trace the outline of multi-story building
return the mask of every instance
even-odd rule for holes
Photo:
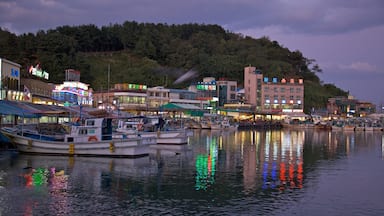
[[[129,112],[144,111],[148,109],[147,102],[147,85],[138,84],[120,83],[115,85],[112,89],[102,91],[94,92],[93,95],[94,107],[101,109],[108,109],[106,110],[113,109],[120,110]]]
[[[148,88],[147,91],[147,99],[148,107],[151,109],[156,109],[163,105],[164,105],[170,102],[170,89],[165,88],[162,86],[158,86],[156,87]]]
[[[218,106],[222,107],[225,105],[223,104],[232,103],[230,104],[238,102],[237,93],[237,82],[235,81],[231,81],[223,79],[218,79],[220,80],[216,81],[217,87],[218,99],[219,103]]]
[[[93,102],[93,89],[89,88],[89,84],[87,84],[80,82],[80,72],[72,69],[67,69],[69,70],[65,70],[65,75],[66,79],[62,84],[56,85],[52,93],[52,98],[56,100],[60,103],[66,105],[77,105],[92,106]]]
[[[245,102],[255,107],[256,112],[273,113],[280,113],[299,112],[303,112],[304,98],[304,86],[303,79],[283,79],[264,77],[260,70],[258,70],[254,67],[249,66],[244,68],[244,84]]]
[[[0,58],[0,92],[1,90],[0,99],[3,100],[5,99],[10,100],[24,100],[24,96],[23,91],[20,90],[20,70],[21,66],[18,64],[13,62],[6,59]]]
[[[151,88],[148,88],[147,93],[148,107],[154,109],[158,109],[159,107],[168,103],[181,104],[186,104],[193,105],[197,107],[202,108],[208,106],[208,101],[204,101],[197,98],[197,93],[189,90],[175,89],[169,89],[162,87],[155,87]]]
[[[351,96],[346,97],[344,96],[338,96],[340,97],[336,97],[330,98],[328,99],[327,108],[327,109],[329,116],[334,117],[362,117],[375,112],[376,111],[375,106],[374,104],[366,102],[360,102],[356,99]]]
[[[205,77],[202,82],[198,82],[194,84],[189,87],[189,90],[197,93],[197,99],[200,100],[205,100],[207,101],[212,100],[217,97],[217,84],[215,78],[211,77]]]

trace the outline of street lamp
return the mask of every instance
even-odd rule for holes
[[[118,117],[120,117],[120,107],[119,98],[114,98],[113,101],[113,103],[117,109]]]

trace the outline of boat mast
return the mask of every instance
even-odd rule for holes
[[[109,86],[110,82],[110,64],[108,64],[108,68],[107,81],[107,110],[109,114],[111,108],[110,107],[110,98],[109,100],[110,96],[109,94],[110,88]]]

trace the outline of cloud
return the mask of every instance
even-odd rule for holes
[[[103,0],[68,0],[64,1],[52,0],[31,0],[27,1],[9,0],[0,0],[0,27],[12,22],[12,29],[16,29],[17,33],[34,32],[42,28],[46,29],[64,25],[94,24],[99,26],[111,23],[122,23],[126,21],[130,21],[178,24],[196,22],[196,23],[217,24],[224,26],[231,31],[237,31],[241,29],[258,28],[263,29],[272,26],[284,26],[285,30],[303,34],[331,34],[359,30],[379,25],[384,23],[384,0],[313,0],[309,1],[295,0],[213,0],[209,1],[203,0],[188,1],[170,0],[155,1],[147,0],[115,0],[111,2]]]
[[[351,70],[358,71],[363,72],[361,71],[368,72],[380,72],[377,67],[376,65],[372,65],[372,64],[366,62],[362,62],[358,61],[359,62],[354,62],[348,65],[341,65],[337,66],[341,69],[346,70]]]

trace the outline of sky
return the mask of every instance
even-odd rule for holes
[[[348,92],[358,100],[370,102],[380,106],[384,103],[384,0],[195,0],[191,1],[179,0],[36,0],[0,0],[0,27],[16,34],[35,33],[39,30],[46,30],[65,25],[75,26],[85,24],[94,24],[100,27],[111,24],[121,24],[126,21],[174,24],[196,23],[201,24],[216,24],[221,26],[227,31],[255,38],[266,36],[271,40],[277,41],[280,45],[294,51],[299,50],[306,58],[315,60],[322,70],[318,75],[323,83],[330,83]]]

